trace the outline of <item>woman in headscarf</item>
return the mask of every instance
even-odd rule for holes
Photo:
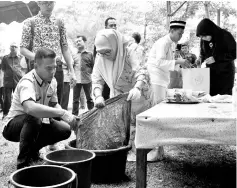
[[[145,67],[141,67],[132,54],[130,54],[134,52],[128,48],[128,42],[122,34],[116,30],[110,29],[104,29],[99,32],[96,37],[95,43],[97,54],[93,70],[92,77],[92,90],[95,100],[95,107],[100,108],[106,106],[102,94],[104,82],[108,85],[110,89],[110,98],[114,97],[125,92],[129,92],[127,100],[132,100],[132,114],[131,121],[134,126],[135,124],[135,118],[136,114],[140,113],[151,107],[151,103],[149,99],[150,96],[149,91],[149,75]],[[131,126],[131,130],[135,130],[135,128]],[[131,135],[131,139],[134,139],[134,135]]]
[[[235,68],[234,61],[236,58],[236,42],[234,38],[231,33],[226,30],[221,28],[209,19],[205,18],[198,24],[196,31],[196,35],[201,38],[200,45],[200,55],[199,59],[200,63],[206,63],[206,67],[210,67],[210,95],[213,96],[219,94],[223,95],[224,94],[232,95],[232,90],[234,83]]]

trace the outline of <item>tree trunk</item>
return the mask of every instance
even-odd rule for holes
[[[169,1],[167,1],[167,25],[166,26],[169,31],[170,18],[171,10],[171,2]]]
[[[217,11],[217,25],[220,26],[220,12],[221,12],[219,8]]]
[[[206,18],[210,18],[209,13],[209,2],[208,1],[204,3],[205,10]]]
[[[145,13],[145,19],[144,32],[144,43],[146,46],[146,36],[147,24],[148,26],[147,21],[147,16],[146,18],[147,13]]]

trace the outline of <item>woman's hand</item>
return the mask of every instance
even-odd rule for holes
[[[140,98],[141,96],[141,90],[140,92],[141,89],[137,87],[134,87],[134,88],[130,90],[127,98],[127,101],[131,100],[135,100]]]
[[[99,108],[103,108],[105,106],[105,102],[103,97],[101,96],[99,96],[95,98],[95,107]]]
[[[206,64],[210,64],[215,63],[215,58],[214,60],[213,56],[210,57],[205,60]]]

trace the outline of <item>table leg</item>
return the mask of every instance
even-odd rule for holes
[[[136,188],[146,188],[146,184],[147,182],[146,183],[147,169],[147,153],[151,150],[149,149],[136,149]]]

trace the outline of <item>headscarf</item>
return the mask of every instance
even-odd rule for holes
[[[208,35],[211,36],[215,39],[216,39],[221,31],[221,28],[218,26],[213,22],[209,19],[208,18],[204,18],[198,25],[196,31],[196,36],[199,37],[201,36],[199,35],[206,36]]]
[[[96,50],[98,50],[104,48],[108,48],[112,49],[112,50],[115,55],[115,59],[113,62],[99,55],[97,57],[95,62],[102,77],[109,87],[111,91],[111,97],[115,96],[114,95],[114,89],[116,84],[118,80],[121,75],[124,68],[124,64],[126,55],[126,46],[128,42],[121,33],[116,30],[110,29],[102,29],[96,36],[95,42]]]

